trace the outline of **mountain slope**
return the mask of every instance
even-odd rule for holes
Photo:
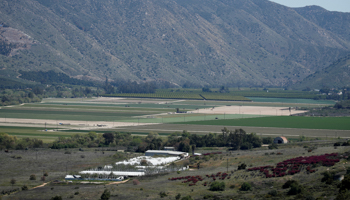
[[[203,85],[247,85],[283,86],[297,82],[318,70],[324,68],[336,60],[348,54],[350,47],[350,40],[344,33],[350,29],[348,25],[341,30],[333,28],[331,24],[324,26],[311,20],[312,13],[304,14],[300,11],[282,6],[265,0],[139,0],[107,0],[103,1],[87,0],[15,0],[5,0],[0,2],[0,23],[10,27],[0,27],[0,31],[7,50],[11,44],[11,54],[0,55],[1,74],[18,77],[18,70],[40,70],[47,71],[52,69],[80,78],[104,80],[106,76],[111,80],[128,79],[140,81],[149,80],[166,80],[181,85],[187,81]],[[3,36],[9,28],[16,30],[30,39],[25,45],[16,40]],[[348,22],[349,14],[343,13],[344,20],[340,20],[333,27],[340,27]],[[323,13],[331,13],[324,10]]]
[[[310,75],[307,77],[302,81],[292,86],[293,88],[298,89],[304,89],[307,87],[312,88],[316,88],[320,89],[325,88],[335,88],[350,87],[350,55],[347,56],[342,58],[333,63],[328,67],[315,73]]]

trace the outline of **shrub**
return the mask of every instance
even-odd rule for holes
[[[160,197],[163,198],[167,196],[167,194],[163,191],[159,193]]]
[[[133,180],[133,185],[139,185],[140,183],[140,181],[136,179]]]
[[[341,143],[340,142],[336,142],[335,144],[334,142],[334,146],[341,146]]]
[[[110,197],[110,191],[107,189],[106,188],[101,196],[101,200],[108,200]]]
[[[251,185],[249,183],[245,182],[246,183],[243,183],[240,189],[242,191],[247,191],[251,190]]]
[[[272,190],[267,193],[272,196],[277,196],[278,194],[277,190]]]
[[[46,172],[42,175],[44,176],[48,176],[48,172]]]
[[[181,194],[179,192],[175,197],[176,200],[180,200],[181,196]]]
[[[242,170],[247,168],[245,167],[248,166],[244,163],[242,163],[242,164],[238,166],[238,170]]]
[[[12,178],[10,181],[10,182],[12,185],[12,186],[16,183],[16,179]]]
[[[234,189],[235,187],[235,185],[231,185],[230,188],[230,189]]]
[[[30,175],[29,181],[30,180],[36,180],[36,176],[37,175],[34,174]]]
[[[287,189],[287,188],[291,187],[292,183],[293,184],[298,182],[294,180],[288,180],[282,187],[283,189]]]
[[[333,182],[333,174],[327,171],[323,173],[322,172],[323,178],[322,177],[321,181],[326,183],[327,184],[332,184]]]
[[[350,190],[350,175],[346,175],[345,177],[341,182],[339,186],[340,190],[339,188],[339,192],[343,191]]]
[[[51,200],[62,200],[62,197],[57,195],[57,196],[52,197]]]
[[[24,185],[22,187],[22,191],[24,191],[28,190],[28,186]]]
[[[336,200],[346,200],[350,199],[350,191],[346,190],[340,190],[336,198]]]
[[[278,149],[278,145],[274,143],[270,145],[267,147],[270,149]]]
[[[184,197],[180,200],[193,200],[193,198],[189,195]]]
[[[288,192],[289,195],[296,195],[304,192],[304,188],[301,184],[300,186],[297,182],[292,184],[291,183],[290,190]]]
[[[224,191],[225,189],[225,184],[224,182],[220,182],[214,181],[215,182],[211,183],[210,188],[209,190],[214,191]]]
[[[315,198],[313,196],[309,195],[310,196],[306,196],[305,199],[306,200],[315,200]]]

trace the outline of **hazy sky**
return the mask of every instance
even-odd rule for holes
[[[322,7],[326,9],[331,11],[350,12],[350,0],[269,0],[289,7],[303,7],[309,5],[317,5]]]

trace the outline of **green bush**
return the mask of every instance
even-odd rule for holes
[[[284,189],[290,188],[292,184],[296,184],[295,183],[297,184],[297,181],[293,180],[289,180],[286,182],[285,183],[282,187]]]
[[[278,149],[278,145],[274,143],[270,145],[267,147],[270,149]]]
[[[246,183],[243,183],[240,189],[242,191],[247,191],[251,190],[251,185],[249,183],[245,182]]]
[[[278,194],[277,190],[272,190],[267,193],[272,196],[277,196]]]
[[[210,188],[209,190],[214,191],[224,191],[225,189],[225,184],[224,182],[220,182],[214,181],[215,182],[211,183]]]
[[[101,196],[101,200],[108,200],[110,197],[110,191],[107,189],[106,188]]]
[[[189,195],[184,197],[180,200],[193,200],[193,198]]]
[[[179,192],[175,197],[176,200],[180,200],[181,196],[181,194]]]
[[[62,197],[57,195],[57,196],[52,197],[51,200],[62,200]]]
[[[242,163],[242,164],[238,166],[238,170],[242,170],[247,168],[245,167],[248,166],[244,163]]]
[[[262,139],[263,144],[272,144],[273,142],[273,138],[271,137],[267,137]]]
[[[28,190],[28,186],[24,185],[22,187],[22,191],[24,191]]]
[[[36,176],[37,175],[34,174],[30,175],[29,181],[30,180],[36,180]]]
[[[339,186],[340,190],[339,188],[339,192],[349,190],[350,192],[350,175],[346,175],[345,177],[341,182]]]
[[[327,171],[321,174],[324,176],[321,180],[321,182],[325,182],[327,184],[332,184],[333,182],[333,174]]]
[[[291,184],[289,192],[288,190],[288,195],[296,195],[304,192],[304,188],[303,186],[298,184],[299,183],[293,183],[294,184]]]
[[[163,198],[167,196],[167,194],[163,191],[159,193],[160,197]]]

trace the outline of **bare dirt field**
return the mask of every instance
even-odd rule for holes
[[[1,123],[0,124],[4,126],[27,126],[25,127],[31,126],[35,127],[36,125],[42,127],[46,124],[47,129],[48,128],[57,128],[55,127],[64,128],[76,128],[88,130],[91,129],[100,129],[131,126],[145,125],[149,125],[145,123],[123,122],[117,122],[95,121],[85,121],[63,120],[57,120],[35,119],[31,119],[9,118],[0,118]]]
[[[283,116],[288,116],[292,114],[298,114],[306,112],[307,111],[303,111],[292,109],[289,112],[289,107],[273,107],[253,106],[224,106],[220,107],[210,108],[204,109],[200,109],[194,112],[196,113],[217,114],[241,114],[262,115]]]

